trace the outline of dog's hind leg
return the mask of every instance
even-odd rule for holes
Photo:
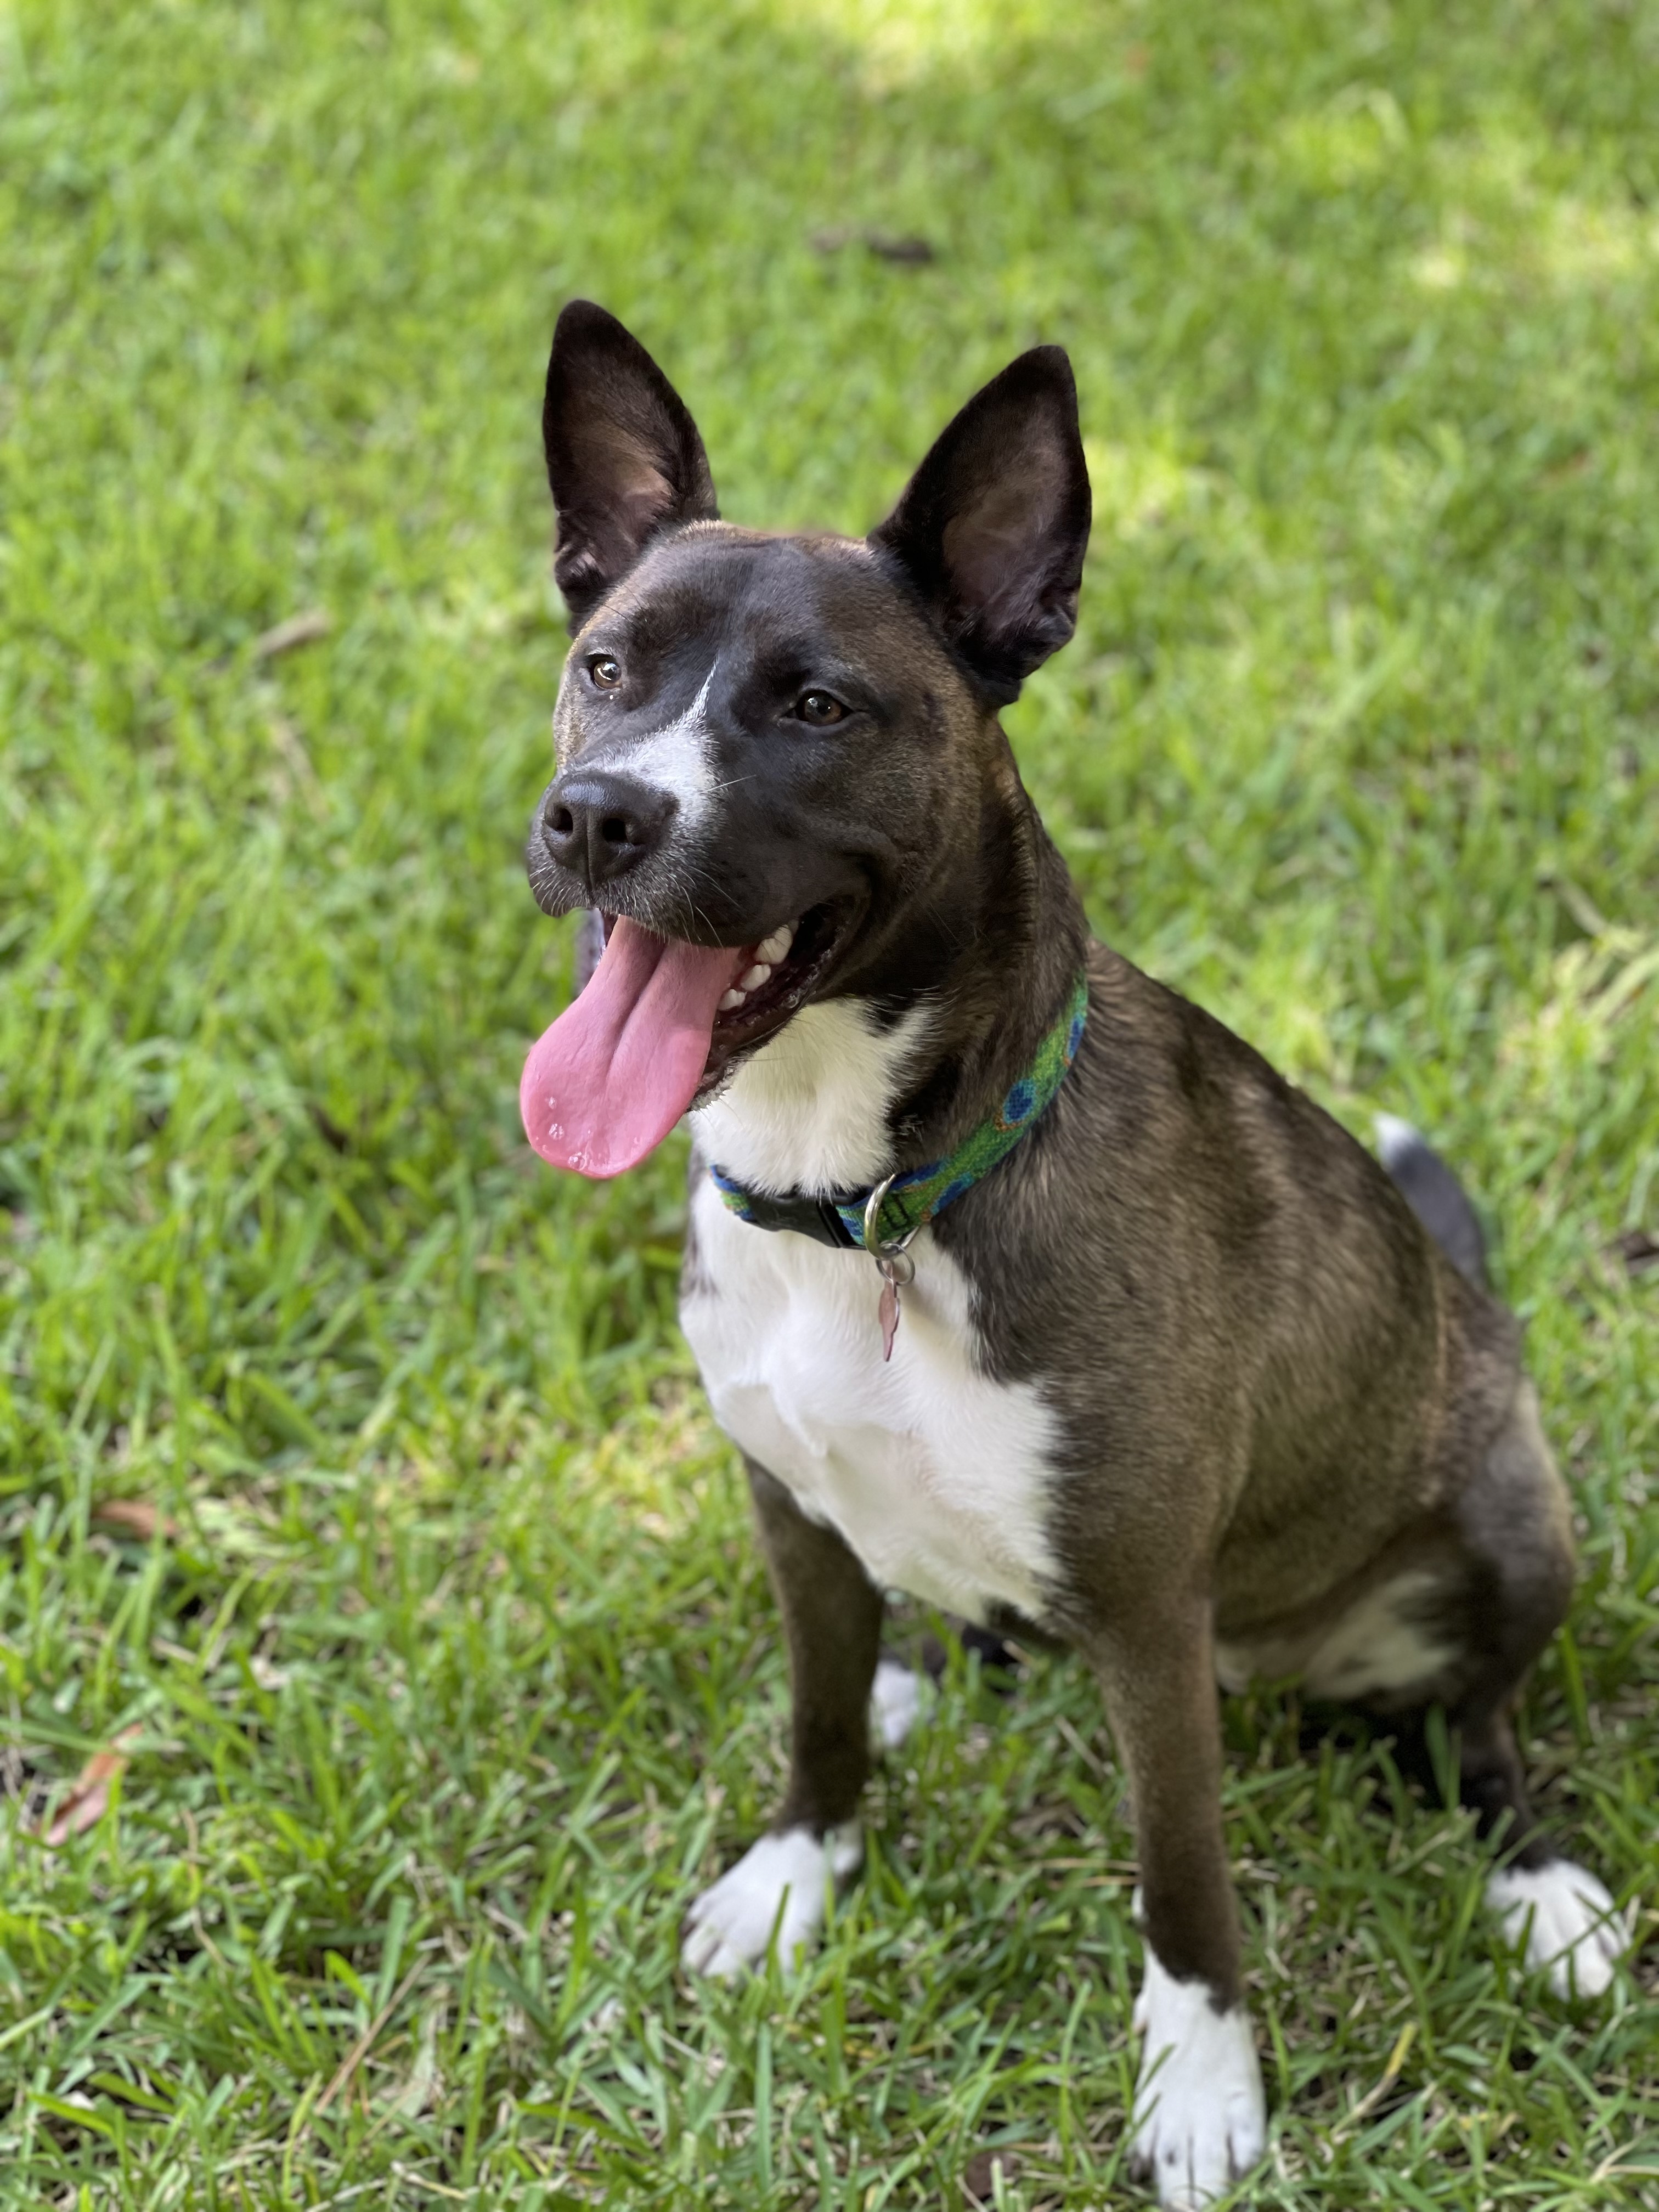
[[[1600,1879],[1559,1854],[1533,1814],[1510,1716],[1521,1679],[1565,1616],[1573,1583],[1573,1556],[1567,1495],[1539,1424],[1535,1392],[1523,1379],[1509,1421],[1455,1509],[1470,1569],[1473,1676],[1449,1712],[1460,1747],[1459,1796],[1474,1814],[1479,1835],[1495,1843],[1504,1861],[1487,1881],[1487,1902],[1532,1969],[1543,1971],[1559,1996],[1596,1996],[1607,1989],[1630,1936],[1626,1923]]]
[[[1510,1723],[1507,1712],[1462,1713],[1452,1717],[1461,1741],[1460,1795],[1475,1814],[1479,1833],[1498,1836],[1504,1861],[1486,1880],[1486,1899],[1510,1943],[1522,1949],[1528,1968],[1544,1972],[1558,1996],[1587,1998],[1605,1993],[1629,1941],[1629,1926],[1604,1884],[1589,1870],[1559,1854],[1533,1820]]]
[[[1572,1588],[1573,1560],[1569,1499],[1539,1424],[1535,1391],[1523,1378],[1509,1421],[1455,1508],[1471,1571],[1474,1680],[1452,1705],[1449,1717],[1461,1741],[1461,1801],[1474,1813],[1479,1835],[1497,1841],[1504,1862],[1487,1881],[1487,1901],[1532,1969],[1545,1971],[1558,1996],[1592,1996],[1605,1991],[1630,1938],[1628,1926],[1601,1880],[1558,1853],[1532,1814],[1510,1717],[1519,1681],[1565,1615]],[[1450,1170],[1411,1125],[1384,1115],[1376,1126],[1382,1163],[1425,1225],[1463,1276],[1481,1289],[1490,1288],[1484,1235],[1474,1206]]]
[[[782,1806],[770,1832],[691,1906],[681,1957],[689,1969],[727,1976],[763,1961],[775,1935],[779,1962],[789,1969],[823,1924],[827,1885],[848,1880],[862,1863],[863,1845],[856,1810],[869,1770],[872,1688],[876,1683],[884,1600],[839,1534],[803,1515],[783,1485],[751,1461],[748,1468],[759,1533],[782,1617],[789,1656],[793,1698],[789,1777]]]

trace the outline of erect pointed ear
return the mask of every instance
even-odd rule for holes
[[[690,414],[653,360],[617,319],[592,302],[576,300],[566,305],[557,319],[549,365],[543,414],[544,446],[558,524],[554,575],[577,626],[659,532],[673,525],[717,518],[716,495],[704,448]]]
[[[1079,430],[1074,380],[1064,349],[1045,345],[1021,356],[974,397],[941,434],[888,518],[869,541],[896,559],[939,621],[951,643],[1000,704],[1017,697],[1023,679],[1073,635],[1091,517],[1091,494]]]

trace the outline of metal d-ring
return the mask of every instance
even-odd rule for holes
[[[909,1285],[915,1279],[915,1265],[906,1249],[917,1231],[914,1227],[897,1238],[885,1243],[880,1238],[878,1225],[881,1208],[896,1178],[891,1174],[872,1188],[865,1207],[863,1219],[864,1245],[884,1279],[900,1288]]]

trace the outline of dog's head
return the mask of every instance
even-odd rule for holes
[[[555,572],[576,629],[553,718],[558,768],[532,822],[527,865],[537,902],[552,915],[592,906],[606,916],[607,948],[593,981],[530,1054],[521,1098],[527,1131],[543,1157],[590,1174],[615,1174],[643,1156],[684,1112],[811,1000],[854,991],[880,996],[944,956],[952,932],[951,877],[981,863],[992,787],[1012,775],[995,715],[1029,673],[1072,635],[1091,511],[1073,381],[1064,352],[1050,346],[1021,355],[945,429],[889,517],[867,539],[759,534],[720,522],[704,446],[688,411],[651,357],[612,316],[578,301],[559,317],[546,383],[543,434],[558,526]]]

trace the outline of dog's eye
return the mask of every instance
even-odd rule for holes
[[[586,665],[591,680],[599,689],[613,689],[622,681],[622,672],[618,661],[610,654],[596,654],[588,659]]]
[[[800,696],[793,710],[798,719],[813,726],[826,726],[845,719],[848,711],[842,702],[823,690],[810,690]]]

